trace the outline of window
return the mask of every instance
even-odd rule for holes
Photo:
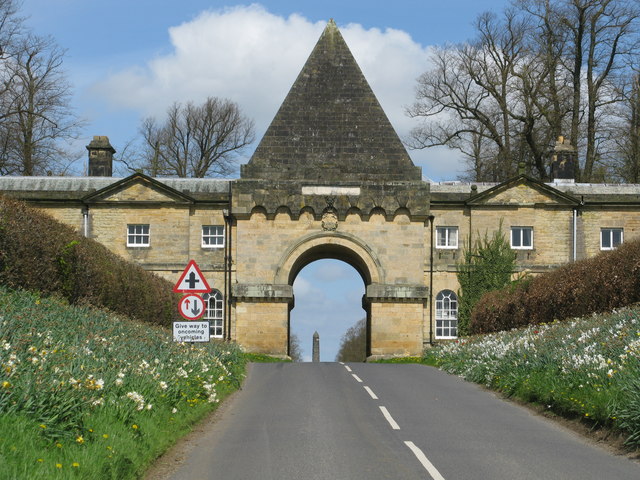
[[[451,338],[457,338],[458,316],[458,303],[456,294],[450,290],[443,290],[436,296],[436,338],[446,339]]]
[[[224,248],[224,226],[218,225],[202,225],[202,248]]]
[[[616,248],[623,243],[623,228],[601,228],[601,244],[600,246],[601,250],[612,250]]]
[[[458,227],[436,227],[436,248],[447,249],[458,249]]]
[[[204,319],[210,321],[210,337],[223,338],[223,329],[224,309],[223,298],[221,294],[218,290],[212,290],[211,294],[207,293],[203,294],[202,296],[206,306],[206,310]]]
[[[150,247],[150,225],[139,224],[137,225],[127,225],[127,247]]]
[[[511,248],[516,249],[533,249],[533,227],[511,227]]]

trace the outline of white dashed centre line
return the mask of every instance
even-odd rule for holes
[[[352,371],[350,367],[348,365],[344,365],[346,370],[349,372],[350,372]]]
[[[386,419],[391,426],[393,430],[400,430],[400,426],[397,424],[388,411],[385,406],[379,406],[379,407],[383,414]]]
[[[409,441],[403,442],[411,449],[414,454],[431,476],[433,480],[445,480],[439,472],[422,451],[421,449],[416,446],[413,442]]]
[[[368,393],[371,397],[372,399],[377,400],[378,398],[375,394],[371,389],[370,387],[366,386],[364,386],[364,388]]]
[[[364,383],[363,382],[357,375],[352,373],[353,378],[358,382],[360,383]]]

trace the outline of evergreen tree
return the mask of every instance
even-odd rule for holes
[[[487,292],[503,288],[511,283],[511,278],[515,269],[516,253],[511,249],[509,241],[503,233],[501,223],[498,229],[490,238],[486,231],[484,237],[479,237],[473,244],[470,236],[463,253],[463,260],[457,266],[457,276],[460,287],[458,294],[459,305],[458,320],[458,327],[460,335],[468,335],[471,313],[478,300]]]

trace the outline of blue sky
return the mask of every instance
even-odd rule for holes
[[[252,4],[217,0],[24,0],[22,11],[30,27],[38,34],[51,34],[66,51],[65,70],[74,89],[73,108],[87,122],[77,146],[80,157],[75,170],[81,175],[86,167],[84,147],[94,135],[108,135],[117,151],[136,136],[140,120],[151,115],[161,117],[172,102],[192,100],[197,103],[209,96],[225,97],[237,102],[246,114],[255,120],[258,139],[262,136],[328,20],[334,19],[400,137],[408,133],[415,121],[406,117],[403,109],[413,101],[415,79],[428,68],[428,54],[433,46],[463,42],[473,34],[472,22],[483,11],[503,11],[509,0],[397,0],[393,1],[329,0],[316,1],[296,0],[266,1]],[[333,360],[342,332],[364,315],[359,303],[365,287],[355,270],[340,262],[327,260],[311,264],[302,271],[295,283],[296,307],[292,313],[292,329],[301,338],[304,354],[310,356],[311,336],[316,329],[321,335],[322,360]],[[455,179],[460,167],[457,153],[443,149],[409,152],[415,163],[422,167],[424,176],[437,180]],[[252,153],[251,149],[246,152],[246,161]]]

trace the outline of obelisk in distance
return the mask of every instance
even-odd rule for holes
[[[317,331],[313,333],[313,341],[312,360],[315,364],[316,363],[320,361],[320,350],[319,335]]]

